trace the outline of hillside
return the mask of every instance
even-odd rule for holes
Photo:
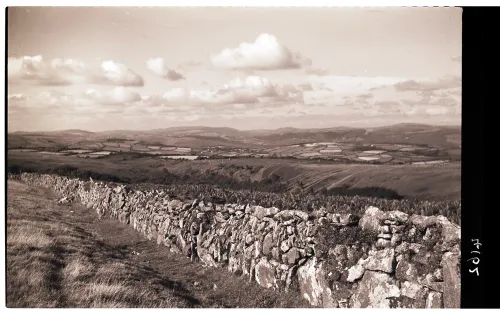
[[[222,144],[235,147],[245,145],[261,145],[278,146],[291,144],[328,141],[333,142],[361,142],[369,144],[379,143],[398,144],[414,144],[437,145],[451,147],[460,147],[461,128],[457,126],[437,126],[418,124],[398,124],[394,125],[367,129],[342,127],[319,129],[307,129],[285,128],[273,130],[258,130],[242,131],[230,128],[194,127],[179,127],[142,131],[120,131],[92,132],[71,130],[51,132],[36,132],[28,133],[24,132],[8,133],[9,148],[17,148],[21,145],[35,143],[39,140],[49,143],[48,139],[63,143],[75,143],[83,139],[104,139],[109,137],[132,140],[141,140],[152,143],[173,144],[181,144],[186,147],[198,147],[207,144],[202,141],[212,139],[211,144]]]
[[[267,159],[199,160],[193,161],[169,160],[148,156],[118,154],[96,159],[61,156],[50,154],[39,154],[32,152],[21,152],[14,154],[9,153],[9,167],[17,166],[27,169],[55,169],[64,165],[70,165],[81,169],[119,177],[124,180],[137,181],[141,180],[148,181],[155,180],[160,183],[171,174],[175,174],[193,183],[206,180],[207,176],[213,176],[212,181],[222,183],[222,187],[231,182],[242,182],[246,184],[253,182],[264,182],[276,175],[292,189],[301,183],[305,190],[312,190],[317,191],[324,187],[331,189],[346,186],[350,188],[381,187],[393,190],[405,197],[423,199],[459,199],[461,195],[461,164],[450,164],[442,166],[407,166],[371,165],[319,163],[306,160],[278,159]]]

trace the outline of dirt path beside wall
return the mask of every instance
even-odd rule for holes
[[[94,210],[78,205],[57,205],[55,196],[47,189],[35,188],[9,179],[7,197],[7,307],[164,307],[168,308],[185,307],[275,308],[308,307],[307,302],[296,293],[285,293],[264,289],[254,282],[248,282],[248,277],[238,276],[225,270],[205,267],[200,263],[191,263],[188,258],[172,253],[166,248],[144,238],[130,226],[111,219],[99,220]]]

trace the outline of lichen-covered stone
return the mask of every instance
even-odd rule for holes
[[[384,219],[390,220],[394,221],[398,223],[405,223],[407,222],[409,217],[408,214],[405,213],[400,211],[389,211],[384,214]]]
[[[363,259],[359,259],[361,260],[354,266],[348,269],[348,273],[347,282],[354,282],[362,277],[365,272],[365,268],[364,266],[366,262],[367,261]]]
[[[378,248],[386,248],[391,246],[391,241],[386,239],[380,238],[379,238],[376,243],[375,246]]]
[[[266,255],[271,255],[272,251],[273,248],[275,247],[272,234],[270,233],[268,233],[264,238],[262,249],[263,254]]]
[[[287,253],[283,255],[283,262],[284,262],[289,265],[294,265],[298,263],[298,261],[301,257],[299,250],[295,247],[292,247]]]
[[[442,309],[443,307],[443,302],[442,293],[433,291],[429,293],[426,302],[426,306],[424,306],[428,309],[431,308],[435,308]]]
[[[307,221],[309,218],[309,214],[303,211],[295,210],[284,210],[279,212],[273,217],[276,219],[287,220],[294,217],[294,216],[299,218],[303,220],[303,221]]]
[[[332,293],[327,291],[327,286],[325,274],[322,264],[317,264],[316,256],[306,261],[304,265],[299,268],[297,272],[300,290],[304,298],[310,302],[312,306],[316,306],[323,307],[323,296],[326,295],[327,297],[325,299],[329,305],[331,303],[330,294]]]
[[[390,298],[396,298],[400,296],[400,290],[396,285],[394,280],[387,274],[382,272],[366,271],[364,274],[362,279],[359,283],[358,289],[354,292],[350,302],[352,308],[390,308]]]
[[[401,295],[414,299],[416,299],[418,294],[422,289],[423,291],[423,286],[417,283],[407,281],[403,281],[401,285]]]
[[[383,220],[384,214],[381,210],[375,207],[372,206],[368,208],[367,209],[364,214],[359,221],[359,225],[362,229],[362,230],[371,232],[378,233],[381,222]]]
[[[417,228],[421,230],[425,230],[427,228],[435,225],[437,220],[435,216],[434,216],[413,215],[409,217],[408,222],[415,226]]]
[[[267,288],[273,288],[277,287],[276,280],[276,270],[266,258],[262,258],[255,266],[255,279],[260,286]]]
[[[394,270],[395,260],[395,256],[394,249],[386,249],[380,250],[375,252],[369,256],[365,264],[365,268],[368,270],[377,271],[381,271],[387,273],[392,273]]]
[[[459,255],[454,253],[449,252],[443,255],[442,261],[441,261],[444,285],[443,292],[444,308],[460,308],[461,287],[460,270],[460,259]]]
[[[416,282],[418,277],[418,271],[414,264],[410,262],[407,260],[402,260],[400,261],[399,261],[396,267],[396,273],[395,275],[398,280],[405,281]]]
[[[461,228],[458,226],[450,222],[446,217],[442,216],[437,216],[437,223],[441,230],[441,235],[444,243],[450,244],[459,242],[461,238]]]

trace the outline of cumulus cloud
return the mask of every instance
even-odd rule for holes
[[[143,100],[140,95],[132,91],[125,87],[116,87],[105,91],[101,91],[94,89],[89,89],[84,92],[72,94],[56,91],[46,91],[30,95],[20,94],[10,94],[8,97],[8,106],[9,112],[17,113],[19,112],[36,115],[37,114],[43,115],[56,112],[62,115],[73,116],[77,116],[81,114],[94,114],[115,112],[116,113],[124,112],[124,109],[135,105],[140,106]]]
[[[46,91],[33,95],[29,95],[20,93],[16,94],[9,94],[7,102],[9,118],[12,116],[25,115],[51,115],[61,110],[61,108],[72,106],[66,104],[73,101],[73,97],[64,93],[55,91]]]
[[[435,81],[421,81],[409,80],[401,82],[394,84],[394,88],[398,91],[404,92],[405,91],[409,91],[426,92],[444,89],[448,89],[452,88],[461,87],[461,77],[455,76],[449,75],[451,76],[446,76]]]
[[[298,53],[292,51],[279,42],[275,36],[265,33],[258,36],[255,42],[250,43],[244,42],[235,48],[227,48],[218,53],[210,56],[211,62],[213,66],[221,68],[245,70],[266,70],[289,69],[295,69],[310,65],[311,61],[303,57]]]
[[[351,100],[348,99],[346,100],[342,103],[335,105],[338,107],[352,107],[354,106],[354,102]]]
[[[401,100],[404,104],[410,107],[450,107],[461,108],[461,102],[460,98],[456,98],[455,96],[451,96],[444,94],[445,96],[420,97],[422,98],[419,100]]]
[[[313,89],[312,85],[309,83],[305,83],[307,84],[302,84],[298,85],[298,88],[302,90],[303,91],[312,91]]]
[[[343,76],[328,75],[324,76],[309,76],[308,79],[315,87],[317,85],[331,89],[340,94],[360,94],[389,85],[395,84],[404,80],[403,78],[397,77],[388,77],[380,76],[376,77],[366,76]]]
[[[7,99],[7,111],[9,115],[10,115],[21,112],[24,110],[29,108],[29,102],[30,96],[20,93],[16,93],[18,94],[8,94]]]
[[[432,115],[443,115],[448,113],[448,109],[445,107],[433,107],[426,109],[427,114]]]
[[[356,99],[364,100],[369,99],[374,97],[375,96],[371,93],[363,93],[365,94],[360,94],[356,96],[358,98]]]
[[[121,105],[122,104],[137,102],[142,100],[142,97],[137,93],[125,87],[116,87],[108,91],[104,92],[99,91],[94,89],[89,89],[84,93],[84,97],[98,103],[103,104]]]
[[[384,114],[393,114],[400,113],[400,103],[395,101],[379,101],[374,104],[374,106],[378,107],[378,112]]]
[[[279,85],[271,83],[267,78],[256,76],[249,76],[243,79],[237,78],[232,80],[218,88],[208,89],[193,89],[175,88],[168,91],[162,95],[162,99],[169,103],[175,103],[181,105],[195,106],[197,105],[201,106],[205,105],[207,109],[222,105],[240,104],[267,105],[281,105],[285,103],[303,103],[303,95],[301,90],[291,85]]]
[[[101,80],[110,84],[122,86],[144,86],[143,78],[134,72],[123,64],[119,63],[110,60],[108,61],[103,61],[101,64],[101,75],[97,76],[97,80]]]
[[[180,80],[185,78],[183,75],[167,66],[164,59],[162,58],[153,58],[148,60],[147,60],[146,64],[147,68],[156,74],[171,81],[175,81]]]
[[[452,57],[452,61],[453,61],[457,62],[462,63],[462,56],[455,56],[457,57]]]
[[[8,96],[8,100],[17,101],[25,100],[28,97],[24,94],[20,93],[15,93],[17,94],[9,94]]]
[[[418,117],[418,116],[422,117],[443,116],[454,116],[462,114],[459,108],[458,110],[457,107],[449,107],[425,104],[419,104],[417,105],[412,105],[408,106],[409,108],[404,111],[404,116]]]
[[[72,59],[53,59],[50,61],[45,61],[41,55],[35,56],[24,56],[19,58],[11,57],[8,58],[8,83],[32,83],[42,85],[46,85],[59,86],[77,84],[106,84],[124,86],[144,86],[143,78],[124,65],[113,61],[106,61],[102,62],[99,70],[93,70],[89,68],[81,61]]]
[[[9,82],[30,81],[44,85],[67,85],[85,81],[85,73],[86,69],[84,64],[79,61],[71,59],[54,59],[49,62],[44,61],[41,55],[35,56],[26,56],[18,58],[8,57],[8,78]]]

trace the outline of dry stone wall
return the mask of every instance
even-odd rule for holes
[[[214,267],[222,267],[244,275],[261,286],[286,291],[297,291],[314,306],[321,307],[361,308],[372,307],[382,308],[395,307],[420,308],[460,308],[460,227],[452,223],[442,216],[431,216],[409,215],[398,211],[384,212],[375,207],[368,207],[362,216],[327,213],[322,209],[309,213],[296,210],[280,210],[270,207],[230,204],[214,204],[200,200],[180,201],[159,190],[134,188],[127,185],[71,179],[59,176],[22,173],[18,178],[30,185],[52,188],[61,198],[60,203],[76,200],[95,210],[100,217],[110,217],[129,225],[150,239],[169,248],[172,252],[188,255],[191,237],[190,226],[195,221],[204,223],[198,246],[199,259],[205,264]]]

